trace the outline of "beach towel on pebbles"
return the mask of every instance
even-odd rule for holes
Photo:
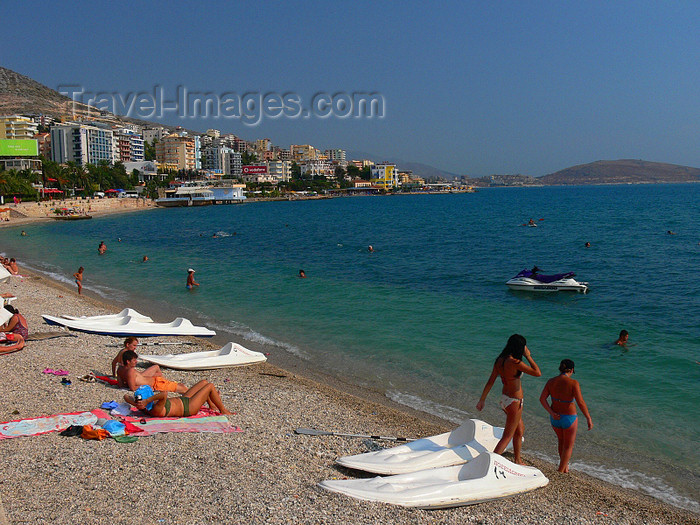
[[[196,415],[188,417],[167,418],[139,417],[127,416],[124,420],[138,428],[139,432],[130,431],[129,434],[135,436],[148,436],[156,433],[179,432],[199,432],[224,433],[243,432],[240,427],[232,425],[225,416],[203,407]],[[141,414],[141,412],[135,410],[133,414]]]
[[[96,411],[67,413],[0,423],[0,439],[6,439],[38,435],[56,431],[62,431],[72,425],[80,426],[96,424],[98,417],[105,417],[105,412]]]

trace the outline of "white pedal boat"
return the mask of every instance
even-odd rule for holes
[[[180,370],[204,370],[240,366],[267,361],[267,359],[264,354],[250,350],[237,343],[229,342],[219,350],[187,353],[179,354],[175,355],[171,354],[165,355],[139,355],[139,358],[150,363],[169,368]]]
[[[178,318],[169,323],[163,323],[143,322],[128,316],[121,318],[99,322],[93,321],[67,319],[48,315],[41,315],[48,324],[63,326],[73,330],[120,337],[129,336],[145,337],[150,336],[187,336],[210,337],[216,335],[215,331],[199,326],[194,326],[188,319]]]
[[[4,283],[8,282],[12,275],[4,266],[0,265],[0,283]]]
[[[63,318],[72,320],[93,321],[99,322],[108,321],[130,317],[141,322],[153,322],[152,318],[141,314],[135,310],[130,308],[126,308],[116,314],[112,314],[92,316],[76,316],[62,315]]]
[[[533,490],[548,485],[548,479],[538,469],[513,463],[499,455],[489,452],[485,452],[463,465],[423,470],[413,473],[364,479],[322,481],[319,486],[330,491],[340,493],[358,499],[393,504],[407,507],[430,508],[444,508],[474,504],[507,497]]]
[[[336,463],[345,467],[380,474],[403,474],[426,469],[457,465],[467,462],[484,452],[492,452],[503,435],[504,428],[494,427],[483,421],[475,419],[470,419],[452,431],[383,450],[338,458]],[[512,449],[512,442],[507,446]]]
[[[574,279],[575,274],[571,272],[549,275],[534,274],[531,270],[525,270],[522,271],[505,283],[511,290],[541,292],[574,291],[584,293],[588,292],[588,282],[579,282]]]

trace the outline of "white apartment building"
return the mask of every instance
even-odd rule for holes
[[[267,162],[268,169],[268,173],[274,178],[277,183],[282,182],[288,182],[291,177],[291,164],[292,164],[290,160],[272,160]]]
[[[53,161],[59,163],[74,162],[79,165],[96,164],[104,160],[112,164],[114,160],[113,139],[113,131],[98,127],[77,123],[53,125],[50,130],[51,136],[51,156]]]
[[[335,168],[328,160],[314,160],[306,162],[299,163],[301,174],[311,176],[318,176],[333,177]]]

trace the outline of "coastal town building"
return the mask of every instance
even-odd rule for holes
[[[276,183],[283,182],[288,182],[291,177],[291,164],[292,164],[290,160],[272,160],[267,162],[268,172],[273,179],[274,179]]]
[[[292,160],[299,164],[313,160],[317,160],[321,152],[314,147],[310,145],[291,145],[290,148]]]
[[[310,161],[299,163],[301,174],[309,177],[320,176],[329,177],[333,177],[335,168],[331,163],[326,160],[314,160]]]
[[[59,163],[74,162],[79,165],[94,164],[105,161],[111,164],[114,162],[113,139],[113,134],[112,130],[80,123],[54,124],[50,129],[51,151],[51,157],[53,161]]]
[[[223,175],[232,176],[240,176],[242,163],[241,154],[230,147],[219,144],[206,147],[202,149],[203,165],[203,169],[212,172],[219,172]]]
[[[335,161],[344,164],[346,163],[346,151],[341,149],[327,149],[324,153],[329,161]]]
[[[176,133],[164,137],[156,143],[156,159],[161,169],[168,170],[193,170],[197,169],[197,163],[195,159],[195,141],[193,137],[182,136]]]
[[[0,139],[32,139],[38,131],[38,124],[31,118],[19,115],[8,115],[4,116],[0,116]]]
[[[220,130],[214,129],[208,129],[205,134],[207,136],[213,138],[211,139],[216,139],[220,138],[221,134]]]
[[[383,164],[377,164],[371,167],[370,175],[370,179],[372,183],[386,190],[398,187],[399,185],[398,174],[395,164],[381,163]]]
[[[33,138],[37,140],[38,148],[38,154],[42,156],[46,159],[51,159],[51,146],[50,133],[46,132],[41,133],[37,133]]]
[[[144,140],[140,134],[128,128],[118,128],[113,130],[113,134],[114,162],[138,162],[144,160]]]
[[[42,164],[41,160],[33,158],[10,158],[0,157],[0,171],[8,171],[12,170],[21,171],[28,170],[36,174],[42,174]]]
[[[142,129],[142,136],[144,141],[149,143],[153,143],[155,139],[155,141],[160,141],[164,137],[172,133],[166,128],[162,127],[157,127],[149,128],[147,127]]]
[[[158,174],[157,165],[155,161],[147,161],[143,160],[141,161],[123,162],[127,174],[131,175],[135,169],[138,173],[138,178],[140,183],[149,182],[147,181],[154,180],[163,181],[167,178],[167,174]]]
[[[287,160],[291,161],[292,159],[291,151],[289,149],[285,149],[278,147],[276,147],[272,150],[274,150],[276,156],[275,157],[276,160],[280,160],[284,161]]]
[[[267,164],[260,164],[256,165],[248,165],[242,166],[242,178],[245,183],[275,183],[276,181],[268,171]]]

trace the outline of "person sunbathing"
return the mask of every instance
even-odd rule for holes
[[[25,346],[25,341],[23,337],[19,334],[10,332],[10,333],[5,334],[5,340],[13,344],[6,345],[0,345],[0,354],[6,354],[14,352],[23,349]]]
[[[125,394],[123,400],[154,417],[187,417],[197,414],[202,406],[207,403],[210,409],[215,410],[225,415],[232,414],[223,404],[219,393],[212,383],[202,380],[196,384],[179,397],[168,398],[168,393],[164,391],[155,393],[150,387],[146,386],[139,387],[134,394]]]
[[[126,387],[135,392],[141,385],[148,385],[154,390],[158,391],[184,393],[188,391],[187,387],[183,384],[172,381],[166,380],[163,376],[158,365],[154,365],[141,372],[135,369],[138,361],[138,355],[132,350],[125,350],[122,355],[123,365],[118,368],[116,373],[118,386],[123,388]]]
[[[13,315],[6,324],[0,327],[0,332],[7,332],[16,334],[21,336],[24,341],[28,338],[28,323],[26,319],[19,311],[11,305],[5,305],[4,308]]]

